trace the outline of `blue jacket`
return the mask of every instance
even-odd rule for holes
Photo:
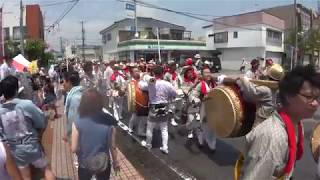
[[[81,97],[84,90],[85,89],[81,86],[76,86],[72,88],[67,95],[66,99],[65,108],[65,114],[67,118],[67,134],[69,138],[71,136],[72,124],[75,120],[79,118],[78,108],[80,104]]]

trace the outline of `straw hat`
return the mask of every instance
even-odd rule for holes
[[[268,69],[267,74],[270,78],[274,80],[279,81],[284,77],[284,70],[281,65],[277,64],[274,64]]]

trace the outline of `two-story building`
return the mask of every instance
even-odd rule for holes
[[[271,15],[262,11],[257,12],[253,12],[237,15],[223,17],[214,19],[214,25],[204,27],[209,33],[211,28],[213,33],[214,34],[208,35],[211,37],[207,38],[208,44],[212,44],[213,48],[221,52],[221,60],[222,68],[227,69],[239,69],[243,58],[245,58],[248,62],[257,57],[266,59],[270,58],[274,60],[274,62],[281,63],[281,59],[284,51],[284,39],[283,35],[284,27],[284,21],[277,17]]]
[[[72,59],[73,58],[83,59],[83,54],[86,61],[99,60],[99,61],[102,60],[102,47],[99,45],[85,45],[83,48],[82,45],[69,45],[65,47],[64,52],[64,57]]]
[[[37,3],[32,5],[26,5],[24,6],[23,17],[24,38],[27,39],[37,39],[44,40],[44,29],[42,12],[40,7]],[[21,12],[17,11],[17,7],[11,6],[8,5],[3,8],[4,11],[3,16],[3,31],[4,39],[5,41],[10,40],[14,42],[19,42],[21,37],[20,24],[20,13]]]
[[[294,3],[289,5],[279,6],[269,8],[261,10],[267,13],[280,18],[285,21],[285,29],[284,33],[285,45],[284,51],[286,55],[286,60],[283,64],[287,66],[290,62],[293,54],[294,41],[292,35],[296,30],[298,35],[298,41],[303,41],[308,38],[309,33],[315,24],[316,19],[316,15],[315,11],[301,4],[297,4],[295,9]],[[301,53],[302,51],[297,50],[298,60],[295,64],[300,63],[309,63],[313,52],[310,51]],[[295,25],[297,26],[295,30]],[[296,24],[295,23],[296,20]]]
[[[147,60],[155,59],[159,59],[158,49],[160,48],[161,58],[162,61],[166,61],[170,59],[174,59],[178,61],[190,57],[202,50],[206,50],[206,42],[193,40],[191,37],[191,31],[186,31],[185,27],[151,18],[139,17],[137,19],[138,28],[137,29],[139,36],[135,38],[135,26],[134,19],[127,18],[116,22],[110,26],[101,31],[103,46],[103,59],[107,61],[112,60],[120,60],[133,61],[140,58],[143,58]],[[159,35],[159,42],[157,36],[157,35]]]

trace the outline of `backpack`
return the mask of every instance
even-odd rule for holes
[[[3,104],[3,108],[8,109],[4,113],[0,114],[0,121],[1,135],[5,137],[8,141],[22,141],[29,138],[33,133],[30,127],[28,127],[28,121],[31,121],[31,119],[27,114],[22,108],[16,108],[16,104],[10,103],[6,104]]]

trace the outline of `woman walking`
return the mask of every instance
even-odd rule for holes
[[[95,89],[88,89],[82,95],[79,107],[79,118],[75,120],[72,126],[72,135],[71,146],[72,152],[77,153],[79,165],[78,172],[79,180],[90,180],[94,174],[97,180],[104,180],[109,179],[111,169],[110,152],[112,157],[113,167],[116,173],[119,171],[115,141],[115,135],[116,131],[115,126],[116,122],[114,118],[108,114],[104,113],[102,110],[104,104],[102,95]]]

